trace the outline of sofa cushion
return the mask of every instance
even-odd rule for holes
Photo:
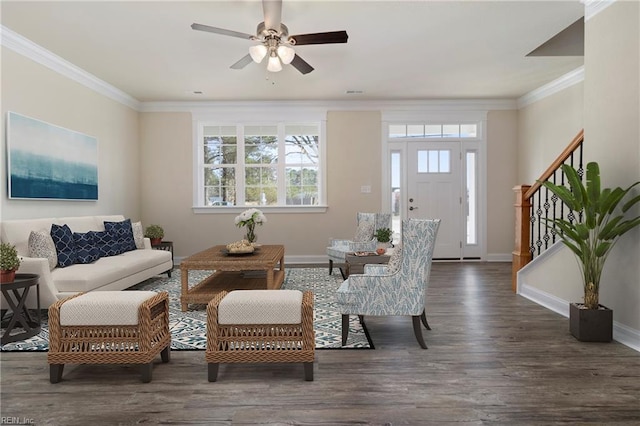
[[[393,273],[397,272],[400,268],[402,260],[402,246],[397,244],[394,248],[393,252],[390,257],[387,266],[387,273]]]
[[[76,249],[76,262],[82,264],[91,263],[95,261],[100,257],[98,248],[96,247],[93,236],[91,232],[84,233],[80,233],[74,232],[73,236]]]
[[[29,257],[40,258],[46,258],[48,261],[50,270],[54,269],[57,265],[58,261],[56,247],[49,231],[43,230],[38,231],[31,231],[28,241],[29,253]]]
[[[122,253],[122,251],[119,244],[111,234],[106,231],[90,231],[94,240],[94,243],[98,250],[100,258],[105,257],[114,256]]]
[[[131,224],[135,243],[137,249],[144,249],[144,232],[143,227],[141,222],[139,221],[140,222],[135,222]]]
[[[358,225],[354,239],[355,242],[367,242],[372,240],[374,236],[375,228],[375,224],[371,222],[361,221]]]
[[[106,231],[113,236],[113,237],[120,246],[122,252],[130,251],[137,249],[134,239],[131,222],[129,218],[125,220],[120,222],[113,222],[105,221],[104,226]]]
[[[68,225],[62,225],[52,224],[50,234],[55,245],[58,259],[58,267],[66,267],[76,263],[76,254],[74,241],[72,232]]]

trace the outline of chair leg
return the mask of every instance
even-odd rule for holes
[[[329,259],[329,275],[332,275],[333,267],[333,260]]]
[[[143,383],[147,383],[151,382],[152,378],[153,362],[149,363],[140,365],[142,379],[141,379]]]
[[[170,348],[170,344],[161,351],[161,358],[163,363],[166,363],[170,361],[170,356],[171,352]]]
[[[431,330],[431,328],[428,323],[427,321],[426,314],[426,310],[422,312],[421,317],[422,324],[424,325],[427,330]]]
[[[342,346],[346,345],[348,336],[349,328],[349,315],[347,314],[342,314]]]
[[[420,322],[420,315],[415,315],[417,316],[412,316],[414,333],[417,340],[419,344],[423,349],[427,349],[427,347],[422,334]]]
[[[50,364],[50,383],[55,384],[53,383],[58,383],[61,379],[64,367],[64,364]]]
[[[347,278],[347,276],[345,272],[343,267],[340,267],[339,269],[343,280],[346,280]]]
[[[313,362],[308,362],[304,363],[304,370],[305,380],[308,381],[313,381],[313,374],[314,376],[313,367]]]
[[[219,364],[217,363],[208,363],[208,380],[209,382],[213,382],[217,381],[217,379]]]

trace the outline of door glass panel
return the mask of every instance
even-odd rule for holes
[[[428,153],[428,171],[432,173],[437,173],[439,170],[439,158],[438,151],[436,150],[429,150]]]
[[[477,244],[477,185],[476,178],[477,158],[475,151],[468,151],[466,154],[466,187],[467,215],[466,219],[467,227],[466,244]]]
[[[439,153],[439,166],[440,166],[438,171],[441,173],[450,173],[451,170],[450,165],[450,151],[448,150],[440,150]]]

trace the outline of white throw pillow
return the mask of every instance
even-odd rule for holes
[[[43,230],[39,231],[31,231],[28,240],[29,257],[38,258],[47,258],[49,265],[49,269],[52,270],[57,266],[58,261],[56,249],[54,242],[49,231]]]
[[[393,273],[397,272],[400,268],[401,263],[402,259],[402,245],[396,245],[390,258],[387,265],[387,273]]]
[[[132,226],[133,235],[135,244],[137,249],[143,249],[144,247],[144,234],[143,227],[141,223],[142,222],[135,222],[131,224]]]
[[[374,235],[375,226],[373,223],[365,222],[360,222],[356,231],[354,239],[355,242],[368,242],[372,240]]]

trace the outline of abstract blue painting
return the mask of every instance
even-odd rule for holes
[[[98,200],[98,154],[97,139],[93,137],[12,112],[8,112],[7,122],[8,178],[9,199],[90,200]]]

